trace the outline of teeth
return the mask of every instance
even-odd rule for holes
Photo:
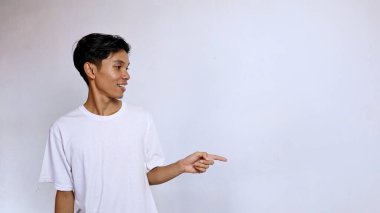
[[[116,85],[120,87],[125,87],[125,85],[120,84]]]

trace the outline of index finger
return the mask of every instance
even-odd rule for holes
[[[226,162],[227,160],[227,158],[221,156],[210,154],[208,154],[208,157],[213,160],[216,160]]]

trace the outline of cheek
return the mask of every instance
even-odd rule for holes
[[[109,76],[103,76],[97,79],[97,84],[99,87],[108,90],[106,89],[111,89],[116,88],[117,84],[115,80]]]
[[[118,73],[113,72],[108,76],[109,78],[109,80],[116,81],[116,83],[119,79],[120,78]]]
[[[118,78],[118,77],[117,73],[112,72],[108,72],[110,73],[104,74],[102,75],[101,78],[102,81],[109,83],[117,82]]]

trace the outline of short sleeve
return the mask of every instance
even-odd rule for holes
[[[71,168],[66,158],[63,146],[62,139],[61,135],[58,128],[53,126],[54,127],[50,128],[49,135],[46,146],[45,151],[39,182],[49,182],[54,183],[56,190],[65,191],[73,191],[72,177]]]
[[[162,149],[159,140],[156,128],[153,121],[152,117],[149,113],[148,115],[147,122],[147,126],[144,139],[144,143],[145,161],[147,172],[158,166],[162,166],[164,163],[164,157]]]

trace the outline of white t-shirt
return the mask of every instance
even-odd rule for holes
[[[121,109],[113,115],[107,116],[95,115],[82,106],[60,118],[52,125],[46,147],[40,178],[40,182],[52,182],[57,190],[64,191],[74,191],[75,197],[75,203],[80,213],[106,212],[119,213],[156,213],[157,209],[149,185],[146,173],[155,167],[163,165],[163,155],[155,127],[150,114],[140,108],[122,103]]]

